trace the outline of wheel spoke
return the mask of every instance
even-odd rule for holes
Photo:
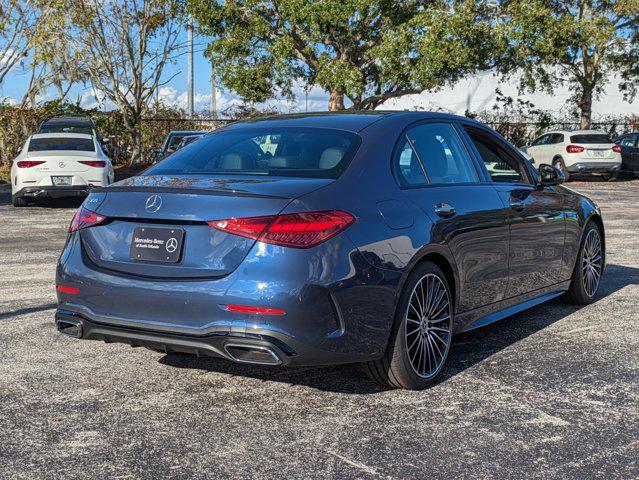
[[[412,368],[421,378],[429,378],[438,372],[445,360],[451,340],[451,336],[453,316],[449,295],[444,282],[439,276],[433,273],[428,273],[417,282],[412,292],[404,324],[405,345],[407,346],[407,355]]]

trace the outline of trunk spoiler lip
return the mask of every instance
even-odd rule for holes
[[[151,193],[155,192],[162,193],[166,193],[202,195],[240,197],[278,199],[285,200],[289,200],[296,197],[292,196],[282,196],[254,193],[236,190],[227,190],[200,188],[187,188],[177,187],[155,186],[109,186],[105,187],[96,187],[91,192],[100,193],[125,192],[136,192]]]

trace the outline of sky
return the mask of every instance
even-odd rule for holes
[[[552,96],[543,93],[519,95],[516,81],[503,82],[495,75],[490,72],[482,72],[435,92],[424,92],[418,95],[411,95],[388,101],[378,108],[397,110],[435,109],[463,115],[467,111],[479,111],[489,109],[495,104],[497,87],[504,95],[531,101],[537,108],[558,111],[566,108],[571,93],[567,86],[558,88]],[[195,112],[210,111],[212,95],[211,90],[211,66],[204,54],[206,39],[196,35],[195,42],[194,67]],[[158,90],[158,98],[166,104],[187,109],[187,56],[177,58],[177,63],[165,67],[164,78],[172,80]],[[613,76],[605,90],[605,95],[593,104],[594,117],[607,115],[639,113],[639,98],[631,104],[624,102],[618,87],[618,78]],[[20,101],[28,83],[28,72],[19,65],[8,75],[0,86],[0,99],[4,97],[10,102]],[[270,100],[264,107],[274,108],[283,113],[306,111],[305,93],[302,84],[293,89],[297,96],[295,101],[280,99]],[[77,85],[72,91],[68,100],[75,103],[78,99],[84,108],[100,108],[100,104],[90,86]],[[328,106],[328,95],[321,88],[315,87],[308,92],[308,111],[325,111]],[[240,101],[232,92],[218,89],[217,94],[218,114]],[[40,100],[56,98],[53,91]],[[184,32],[181,41],[186,41],[186,32]]]
[[[206,39],[196,35],[194,42],[194,106],[196,111],[210,111],[212,95],[211,78],[211,64],[204,54],[206,46]],[[177,58],[177,63],[168,65],[163,73],[164,79],[171,79],[169,83],[159,89],[158,96],[164,103],[186,109],[187,105],[187,55]],[[21,100],[29,81],[29,73],[24,66],[17,66],[8,75],[0,86],[0,99],[5,98],[12,103]],[[280,98],[269,102],[267,106],[271,106],[285,113],[306,111],[305,93],[302,85],[295,89],[297,98],[296,102],[290,102]],[[88,108],[99,107],[99,102],[90,86],[79,85],[74,87],[67,99],[74,104],[79,98],[81,106]],[[328,101],[328,96],[322,89],[315,87],[309,91],[308,100],[308,111],[321,111],[327,109]],[[219,112],[239,101],[236,95],[229,91],[218,89],[217,94],[217,107]],[[54,90],[40,100],[47,100],[57,97]],[[183,36],[178,43],[186,42],[186,31]]]

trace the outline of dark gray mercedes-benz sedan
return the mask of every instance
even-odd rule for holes
[[[562,173],[548,164],[537,169],[493,130],[469,119],[442,114],[411,112],[373,112],[279,116],[236,123],[215,131],[135,177],[92,192],[75,215],[57,270],[58,307],[55,318],[60,332],[81,338],[126,343],[156,350],[223,357],[236,362],[266,365],[315,365],[362,361],[371,378],[390,386],[420,390],[435,380],[444,366],[454,334],[482,326],[558,296],[579,304],[593,302],[605,264],[605,234],[600,211],[590,200],[561,185]]]

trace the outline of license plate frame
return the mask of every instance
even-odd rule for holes
[[[181,259],[185,236],[185,230],[178,228],[136,227],[132,235],[129,255],[132,260],[157,263],[178,263]]]
[[[589,152],[590,156],[596,158],[601,158],[605,157],[605,150],[594,149],[590,149]]]
[[[51,181],[53,186],[71,186],[72,184],[72,176],[51,176]]]

